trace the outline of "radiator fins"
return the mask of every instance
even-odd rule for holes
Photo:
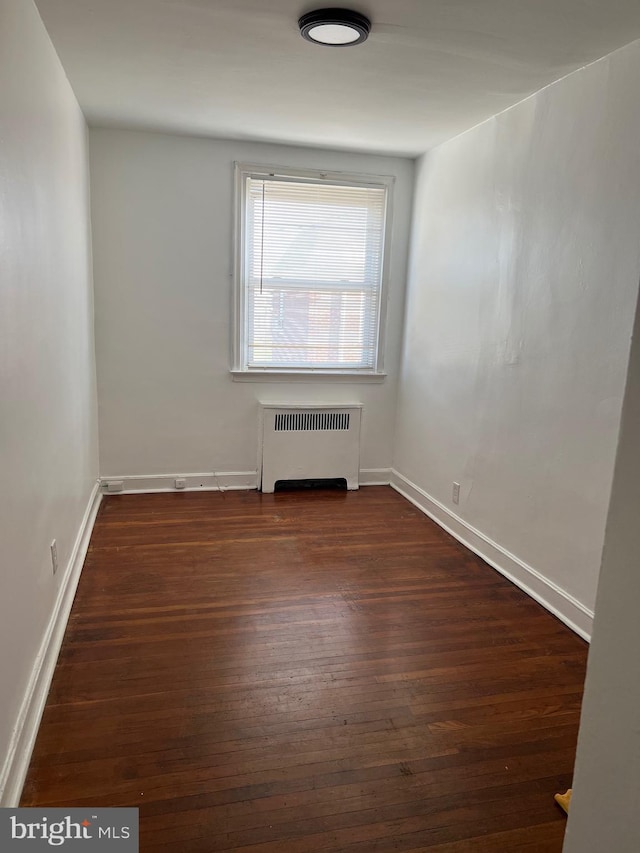
[[[349,430],[350,414],[342,412],[304,412],[281,413],[275,414],[275,431],[332,431]]]

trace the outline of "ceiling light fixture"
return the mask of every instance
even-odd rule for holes
[[[359,13],[348,10],[336,8],[329,8],[314,11],[304,15],[300,18],[298,23],[301,34],[305,39],[313,43],[337,47],[351,46],[364,42],[368,37],[371,27],[371,23],[369,19]]]

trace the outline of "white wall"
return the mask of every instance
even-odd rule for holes
[[[106,476],[256,470],[258,439],[258,401],[358,401],[364,403],[362,469],[390,468],[391,460],[413,180],[413,161],[400,159],[97,128],[90,133],[96,303],[96,342],[98,369],[101,475]],[[390,286],[385,367],[389,375],[383,384],[332,382],[234,383],[229,373],[233,203],[233,161],[396,175]]]
[[[610,507],[607,524],[592,643],[590,650],[573,787],[573,794],[564,849],[566,853],[600,853],[607,850],[617,853],[636,853],[640,848],[640,729],[638,724],[640,703],[640,669],[637,662],[640,645],[640,619],[637,612],[640,599],[640,573],[638,569],[640,543],[640,302],[636,318]]]
[[[41,648],[98,473],[90,259],[87,136],[85,121],[31,0],[0,0],[0,467],[3,485],[0,497],[0,787],[16,784],[13,748],[18,747],[19,726]],[[59,570],[53,577],[49,546],[54,537],[58,542]]]
[[[433,511],[587,632],[596,591],[640,265],[640,113],[636,91],[640,74],[640,43],[635,43],[555,84],[425,156],[419,166],[406,316],[406,333],[397,422],[395,469],[435,500],[420,497]],[[461,483],[460,506],[452,506],[452,481]]]

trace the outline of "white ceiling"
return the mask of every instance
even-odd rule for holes
[[[365,0],[345,4],[372,17],[372,34],[365,44],[349,48],[329,48],[306,43],[296,30],[299,15],[331,2],[306,3],[295,0],[35,0],[89,123],[174,131],[184,133],[403,154],[413,156],[491,116],[565,74],[640,36],[640,2],[636,0]]]

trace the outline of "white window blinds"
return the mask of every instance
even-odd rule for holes
[[[244,187],[244,327],[246,369],[376,370],[387,191],[385,186],[349,186],[280,177],[248,176]]]

